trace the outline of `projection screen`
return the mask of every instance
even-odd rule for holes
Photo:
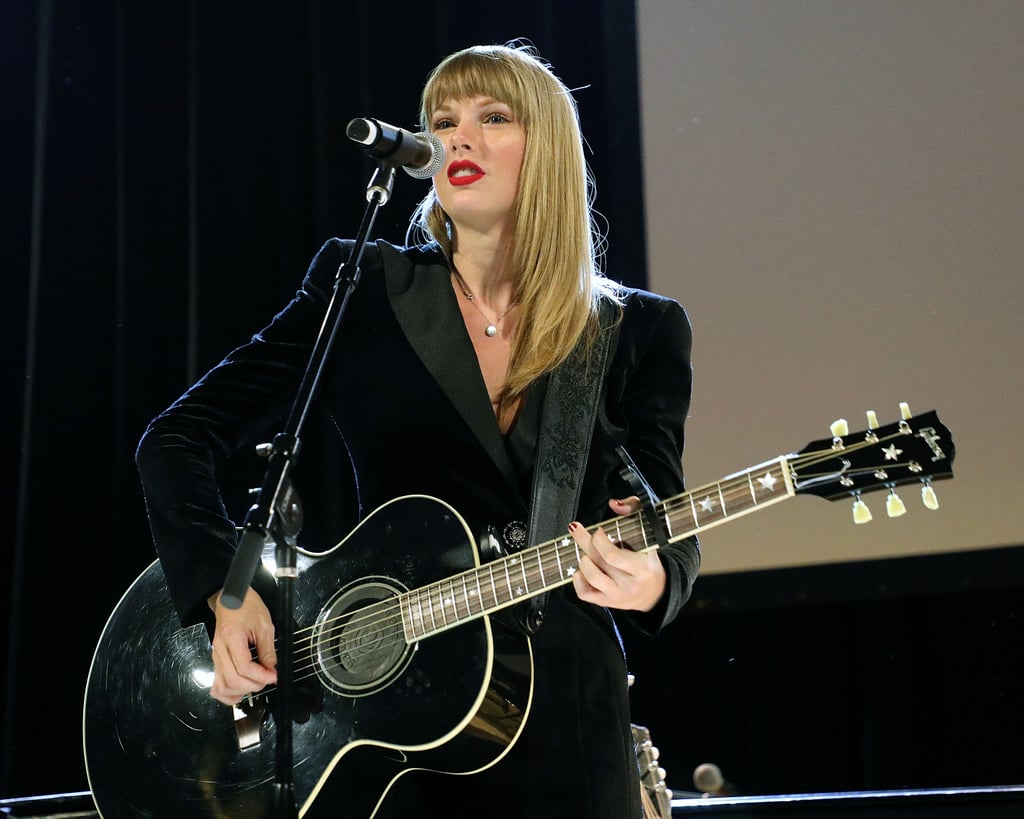
[[[926,510],[912,486],[901,492],[908,514],[888,519],[883,494],[865,496],[875,519],[854,526],[850,503],[799,497],[707,531],[703,536],[705,573],[975,549],[1024,543],[1024,484],[1019,475],[1024,378],[1021,373],[1024,248],[1024,4],[1017,2],[763,0],[637,0],[650,287],[681,300],[694,323],[694,398],[687,430],[686,473],[692,488],[827,437],[832,420],[846,417],[853,432],[866,426],[865,411],[874,410],[883,424],[897,419],[899,401],[916,413],[936,409],[958,447],[953,479],[935,484],[940,509]]]

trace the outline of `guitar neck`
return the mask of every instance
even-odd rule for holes
[[[566,535],[403,594],[400,599],[404,632],[407,642],[413,642],[510,606],[571,582],[580,562],[579,548],[573,539]],[[781,457],[656,504],[654,509],[672,543],[735,518],[792,497],[795,493],[787,458]],[[658,547],[650,523],[642,512],[608,520],[589,528],[590,533],[602,528],[616,542],[635,551],[644,551]]]

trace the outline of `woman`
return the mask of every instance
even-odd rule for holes
[[[399,496],[428,493],[457,509],[473,532],[490,527],[519,545],[530,510],[541,447],[563,461],[579,449],[587,461],[575,469],[576,521],[563,520],[582,555],[571,582],[528,604],[534,667],[533,700],[522,733],[496,764],[472,776],[456,778],[413,773],[397,780],[381,807],[380,816],[640,817],[638,769],[630,735],[625,662],[610,609],[627,612],[639,627],[654,634],[674,617],[687,598],[700,561],[695,539],[640,553],[616,547],[605,533],[585,527],[640,508],[621,475],[616,447],[624,445],[655,492],[664,498],[683,491],[681,458],[690,391],[690,326],[680,305],[663,297],[615,286],[597,273],[588,177],[574,101],[564,84],[528,49],[491,46],[466,49],[447,58],[432,73],[423,92],[420,123],[443,141],[447,156],[414,220],[429,241],[403,249],[379,242],[366,248],[362,279],[340,329],[321,391],[351,459],[363,515]],[[265,435],[266,424],[287,410],[328,302],[334,275],[351,245],[332,239],[318,252],[295,299],[252,342],[235,351],[153,422],[140,443],[138,461],[158,553],[182,623],[201,622],[213,611],[214,698],[231,705],[275,682],[274,624],[265,598],[273,592],[259,584],[238,609],[224,608],[218,596],[234,550],[235,532],[222,504],[213,473],[219,460]],[[547,398],[572,361],[590,365],[606,354],[593,426],[551,426]]]

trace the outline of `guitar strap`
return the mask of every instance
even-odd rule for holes
[[[551,374],[543,407],[531,497],[527,544],[536,545],[566,534],[568,523],[575,517],[599,405],[599,397],[609,359],[609,352],[618,336],[620,307],[609,299],[601,299],[599,306],[601,331],[589,354],[582,340],[566,360]],[[536,633],[543,622],[548,596],[546,592],[515,606],[512,613],[517,625],[529,635]]]

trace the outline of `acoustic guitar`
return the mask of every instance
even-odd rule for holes
[[[369,819],[395,780],[419,769],[469,775],[494,765],[515,742],[529,713],[534,684],[529,639],[492,624],[491,614],[571,581],[581,555],[568,535],[482,564],[474,537],[456,509],[432,496],[406,496],[380,506],[332,549],[314,558],[303,558],[295,585],[296,615],[294,670],[298,690],[292,752],[293,792],[300,816]],[[89,785],[99,813],[105,819],[152,817],[190,819],[270,819],[277,740],[271,715],[273,690],[262,691],[242,708],[225,707],[208,696],[212,677],[209,640],[204,627],[180,628],[159,566],[155,561],[131,585],[104,626],[88,674],[83,711],[83,742]],[[953,441],[934,411],[914,418],[904,406],[903,419],[882,428],[872,421],[866,431],[850,435],[842,428],[804,448],[655,504],[653,511],[670,543],[805,493],[829,499],[852,498],[857,523],[870,517],[861,493],[885,489],[890,515],[904,511],[895,487],[910,483],[920,485],[925,506],[937,508],[932,481],[952,476]],[[647,511],[599,524],[622,546],[640,551],[658,547]]]

